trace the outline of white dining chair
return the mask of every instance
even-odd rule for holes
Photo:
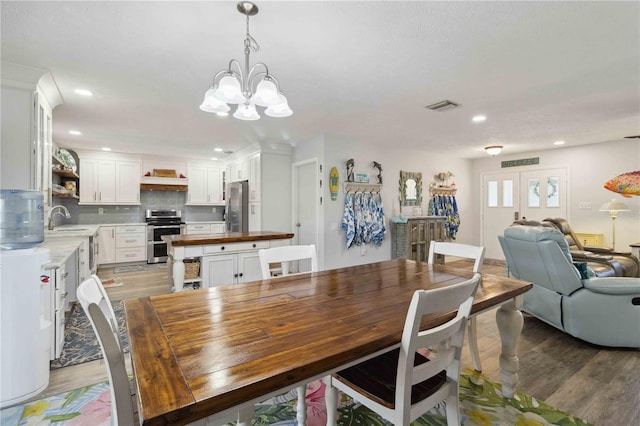
[[[270,264],[277,263],[281,263],[281,276],[289,275],[291,268],[291,262],[306,260],[310,260],[310,272],[314,272],[318,271],[318,263],[315,245],[295,245],[291,246],[285,246],[259,250],[259,255],[263,280],[273,278],[271,273]],[[296,388],[297,395],[296,416],[299,425],[306,425],[306,383]]]
[[[474,260],[473,272],[479,273],[484,260],[485,247],[456,243],[431,241],[429,250],[428,263],[435,264],[435,256],[438,254],[447,255]],[[476,317],[474,316],[469,318],[468,325],[468,337],[469,345],[473,366],[476,371],[481,372],[482,369],[477,340],[477,334]]]
[[[327,391],[335,393],[335,387],[397,426],[408,425],[441,401],[446,401],[447,425],[460,425],[458,393],[461,355],[466,324],[481,277],[477,272],[471,279],[452,285],[431,290],[419,290],[414,293],[406,318],[400,348],[386,352],[371,359],[331,375],[331,386]],[[443,315],[457,310],[456,316],[444,324],[421,331],[421,322],[424,315]],[[442,348],[435,357],[428,358],[416,351],[420,348],[433,346],[438,345]]]
[[[259,250],[259,254],[262,274],[262,279],[268,279],[272,277],[270,268],[270,264],[277,263],[281,263],[281,275],[288,275],[291,271],[291,262],[306,260],[310,260],[310,272],[316,272],[318,268],[317,254],[315,245],[297,245],[277,247]]]
[[[133,424],[134,414],[131,391],[119,335],[117,321],[110,301],[100,280],[95,274],[88,278],[77,287],[77,297],[87,316],[98,339],[105,361],[110,383],[112,424],[116,425],[120,424],[125,425]]]

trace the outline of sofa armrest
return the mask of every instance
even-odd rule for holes
[[[597,246],[584,246],[584,249],[591,252],[599,254],[616,255],[629,256],[633,253],[627,252],[617,251],[609,247]]]
[[[595,277],[589,279],[581,280],[585,288],[595,293],[614,295],[636,295],[640,296],[640,278],[618,277],[613,277],[599,278]]]
[[[571,255],[574,260],[585,260],[604,261],[608,261],[613,259],[613,257],[609,255],[597,254],[589,251],[583,250],[571,250]]]

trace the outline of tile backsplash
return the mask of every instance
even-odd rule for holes
[[[165,191],[140,191],[141,206],[115,205],[78,205],[77,199],[56,198],[53,204],[61,204],[68,208],[72,218],[68,219],[57,215],[55,219],[57,225],[80,224],[106,224],[129,223],[145,223],[145,209],[177,209],[182,210],[183,221],[187,222],[210,221],[223,221],[224,206],[185,206],[186,198],[186,192]],[[216,213],[212,212],[215,207]]]

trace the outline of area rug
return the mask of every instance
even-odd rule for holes
[[[461,376],[460,391],[462,425],[528,425],[590,425],[584,421],[521,392],[516,392],[515,398],[503,398],[500,385],[492,382],[484,376],[468,368]],[[110,397],[109,384],[105,382],[57,395],[41,400],[0,410],[0,425],[108,425],[110,421]],[[291,426],[296,425],[295,414],[296,395],[294,391],[266,401],[255,406],[255,415],[252,421],[253,425],[266,425]],[[341,393],[339,397],[338,425],[362,425],[373,426],[390,424],[363,406]],[[326,411],[324,397],[325,384],[321,381],[314,381],[307,386],[306,400],[308,407],[307,426],[318,426],[326,424]],[[440,404],[415,421],[411,425],[446,426],[445,404]]]
[[[123,280],[119,277],[115,276],[105,280],[101,280],[102,285],[106,288],[109,288],[123,286],[124,284]]]
[[[83,363],[103,358],[102,352],[96,336],[86,315],[83,308],[78,304],[74,304],[70,318],[65,327],[65,337],[61,357],[51,362],[50,368],[55,369]],[[120,338],[125,352],[129,352],[129,345],[124,316],[124,306],[122,301],[113,301],[112,303],[119,327]]]
[[[166,263],[160,263],[158,264],[150,264],[130,265],[115,267],[114,266],[113,273],[135,272],[147,270],[159,269],[168,267]]]

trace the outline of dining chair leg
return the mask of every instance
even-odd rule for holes
[[[482,370],[478,346],[477,337],[476,317],[475,316],[468,318],[468,337],[469,345],[473,366],[476,371],[481,372]]]
[[[337,388],[333,387],[331,383],[331,377],[330,375],[323,378],[323,380],[326,386],[325,389],[325,401],[327,416],[327,426],[337,426],[338,391]]]
[[[253,417],[254,415],[254,407],[253,405],[249,405],[249,406],[242,408],[238,411],[238,417],[237,426],[251,426]]]
[[[303,426],[306,425],[307,410],[306,401],[306,384],[296,387],[298,398],[296,408],[298,426],[299,425]]]

